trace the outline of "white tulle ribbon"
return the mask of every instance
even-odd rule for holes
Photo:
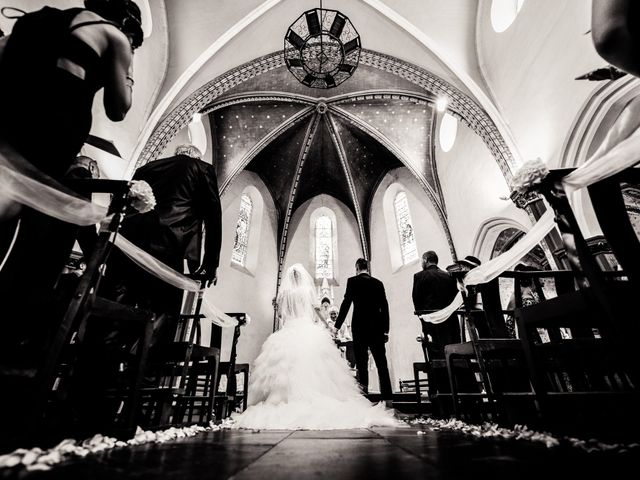
[[[581,189],[612,176],[636,165],[640,160],[640,128],[609,150],[599,155],[595,155],[581,166],[562,179],[563,186],[569,191]]]
[[[107,207],[97,205],[66,192],[62,185],[36,169],[6,144],[1,141],[0,146],[0,205],[8,205],[13,202],[28,206],[49,216],[65,222],[83,226],[96,225],[105,220],[108,212]],[[120,250],[137,265],[161,280],[179,289],[194,292],[201,291],[199,283],[179,273],[129,241],[121,235],[115,235],[111,239]],[[152,190],[146,182],[134,182],[130,194],[133,207],[143,213],[152,209],[155,205],[155,199]],[[203,313],[207,319],[222,327],[237,326],[237,320],[225,314],[216,307],[205,301]]]
[[[143,269],[165,282],[179,289],[193,292],[197,292],[201,290],[200,285],[195,281],[178,272],[143,250],[131,242],[121,235],[116,235],[112,241],[126,256]]]
[[[578,190],[589,186],[612,176],[636,165],[640,160],[640,129],[637,129],[626,138],[608,150],[599,149],[587,162],[562,179],[562,183],[569,195]],[[491,281],[516,264],[522,257],[543,240],[546,235],[552,230],[555,224],[554,211],[548,210],[526,235],[510,249],[499,256],[469,271],[464,279],[464,285],[476,285]],[[537,185],[549,173],[537,158],[536,160],[524,164],[522,168],[514,177],[514,187],[521,190]],[[421,320],[436,324],[444,322],[463,304],[461,295],[459,293],[450,305],[437,312],[421,316]]]
[[[546,235],[551,232],[555,225],[555,213],[551,210],[547,210],[544,214],[530,230],[511,248],[497,257],[475,268],[468,272],[464,279],[464,285],[476,285],[489,282],[517,264],[519,260],[543,240]]]
[[[538,221],[533,228],[518,241],[512,248],[495,258],[469,271],[464,278],[463,283],[466,286],[476,285],[486,283],[494,279],[517,264],[519,260],[538,244],[555,226],[554,211],[548,210]],[[437,324],[445,321],[459,308],[463,305],[463,299],[461,293],[458,293],[450,305],[439,311],[421,316],[422,320],[430,323]]]
[[[114,245],[118,247],[123,253],[137,265],[146,271],[163,281],[179,289],[203,294],[204,290],[201,288],[199,283],[176,271],[148,253],[141,249],[121,235],[117,235],[113,240]],[[227,315],[214,305],[203,299],[201,309],[201,313],[206,319],[219,326],[225,328],[237,326],[238,321],[234,318]]]
[[[61,185],[53,186],[47,185],[4,164],[0,164],[0,190],[2,199],[20,203],[54,218],[65,222],[83,226],[94,225],[101,222],[107,214],[107,208],[74,196],[63,191]]]
[[[453,313],[460,308],[463,304],[463,299],[462,295],[459,291],[456,296],[452,302],[448,306],[443,309],[433,313],[422,315],[419,317],[424,321],[434,324],[438,324],[443,322],[450,318]]]
[[[203,299],[201,309],[201,313],[206,319],[210,321],[214,324],[223,328],[227,328],[234,327],[239,323],[237,319],[229,316],[223,312],[217,307],[209,302],[205,299]]]

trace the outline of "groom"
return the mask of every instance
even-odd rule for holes
[[[392,391],[385,350],[385,344],[388,340],[389,322],[389,316],[388,305],[383,284],[368,273],[369,267],[367,259],[360,258],[356,262],[356,276],[348,279],[345,295],[335,325],[339,331],[353,302],[354,307],[352,317],[352,332],[357,374],[357,378],[365,394],[368,393],[368,352],[370,349],[378,372],[382,400],[392,400]]]

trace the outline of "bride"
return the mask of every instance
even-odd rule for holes
[[[242,414],[234,415],[236,427],[255,429],[298,429],[321,430],[359,428],[373,426],[397,426],[401,424],[382,403],[373,406],[362,394],[347,364],[340,354],[326,327],[320,323],[321,316],[314,305],[316,298],[313,279],[301,264],[295,264],[287,270],[277,300],[282,328],[268,337],[253,365],[249,388],[248,407]]]

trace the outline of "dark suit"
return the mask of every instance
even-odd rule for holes
[[[152,187],[156,201],[156,207],[150,212],[126,217],[121,228],[122,235],[175,270],[182,272],[184,259],[188,259],[190,271],[199,267],[203,224],[205,229],[205,245],[202,266],[209,272],[214,273],[218,266],[222,236],[221,209],[215,168],[206,162],[183,155],[179,155],[153,161],[138,169],[132,179],[146,181]],[[109,262],[106,283],[114,290],[111,294],[127,303],[134,304],[161,314],[177,315],[181,300],[182,292],[145,272],[117,252]],[[162,343],[171,341],[173,332],[166,331],[164,337],[156,339]]]
[[[173,269],[183,273],[184,258],[190,259],[196,266],[200,264],[200,250],[194,247],[202,236],[202,224],[206,227],[203,265],[212,273],[218,265],[221,241],[221,210],[215,171],[212,166],[203,161],[180,155],[151,162],[137,170],[133,179],[147,181],[153,190],[156,201],[155,210],[142,214],[131,214],[124,219],[120,232],[123,236]],[[122,381],[128,381],[119,371],[119,359],[134,349],[139,337],[138,326],[124,322],[89,322],[80,355],[83,360],[76,369],[70,397],[82,428],[103,428],[112,418],[117,407],[105,394],[105,389],[122,386]],[[141,269],[117,249],[113,249],[108,260],[105,276],[100,286],[99,295],[152,311],[156,314],[150,354],[162,352],[162,347],[173,342],[182,298],[182,291],[166,283]],[[153,371],[147,381],[153,381]]]
[[[353,344],[355,356],[358,380],[364,392],[368,393],[368,352],[370,348],[378,372],[382,399],[391,399],[392,392],[385,350],[386,335],[389,331],[389,311],[383,283],[366,273],[361,273],[348,279],[344,298],[334,327],[339,330],[345,320],[352,303],[353,303],[352,326]]]
[[[439,310],[449,305],[456,295],[458,291],[455,279],[449,273],[442,270],[435,265],[428,265],[425,269],[415,274],[412,293],[413,302],[415,310]],[[426,322],[421,322],[425,340],[431,335],[432,341],[429,346],[430,354],[443,357],[444,345],[460,342],[460,329],[456,313],[444,322],[439,324],[433,324]]]

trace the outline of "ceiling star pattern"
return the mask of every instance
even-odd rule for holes
[[[279,230],[281,234],[283,227],[289,199],[289,192],[294,181],[296,173],[295,167],[301,149],[305,142],[309,120],[307,118],[304,122],[299,122],[287,131],[286,135],[278,136],[270,143],[247,165],[246,169],[257,173],[265,184],[273,199],[278,215]]]
[[[370,250],[370,210],[373,197],[384,175],[394,168],[406,165],[413,171],[419,170],[422,184],[428,185],[429,198],[440,212],[445,211],[439,196],[431,193],[440,189],[432,173],[433,161],[431,154],[432,106],[423,99],[398,95],[367,94],[360,92],[323,99],[297,95],[291,103],[275,92],[254,92],[249,96],[233,95],[207,107],[212,128],[215,161],[222,193],[239,171],[245,168],[258,174],[270,192],[278,213],[278,230],[280,242],[286,252],[287,226],[294,213],[309,200],[321,194],[330,195],[344,204],[353,214],[357,221],[364,255]],[[449,228],[443,214],[441,218],[445,231]]]
[[[342,110],[364,122],[377,131],[400,149],[404,153],[405,159],[410,161],[416,170],[422,172],[429,183],[433,183],[432,175],[429,167],[432,123],[432,109],[423,101],[406,99],[405,100],[380,98],[376,98],[358,102],[345,102],[338,105]]]
[[[479,136],[488,147],[506,179],[510,181],[514,160],[505,141],[496,126],[486,113],[468,94],[447,81],[422,68],[387,55],[367,50],[362,50],[359,68],[350,80],[331,90],[334,95],[334,106],[329,108],[329,114],[352,123],[355,127],[368,134],[371,141],[378,143],[411,170],[421,184],[436,209],[448,240],[452,255],[456,259],[456,253],[446,219],[446,213],[434,163],[432,159],[433,139],[429,140],[428,156],[430,161],[424,160],[422,165],[430,167],[422,169],[405,152],[384,134],[340,107],[341,103],[372,97],[369,91],[381,88],[397,93],[390,96],[401,98],[409,92],[418,97],[427,98],[443,97],[448,100],[450,113],[458,118]],[[169,114],[160,121],[147,141],[137,160],[138,167],[158,157],[178,132],[187,125],[195,113],[207,112],[220,102],[235,97],[269,89],[279,97],[289,96],[290,102],[300,104],[302,96],[314,102],[329,100],[318,96],[309,97],[309,89],[295,80],[285,68],[282,52],[274,52],[232,69],[202,85],[177,104]],[[266,147],[299,122],[310,122],[316,120],[318,113],[312,114],[310,106],[296,114],[296,119],[277,127],[265,136],[250,141],[253,145],[242,159],[233,164],[219,166],[227,175],[219,175],[220,189],[222,193],[237,174],[264,151]],[[289,201],[289,207],[285,209],[285,226],[293,209]],[[286,239],[284,234],[280,258],[282,264]],[[427,180],[429,171],[436,182]],[[236,98],[231,103],[239,104],[244,103]]]
[[[214,155],[218,162],[218,176],[220,183],[224,183],[236,171],[239,164],[247,156],[258,140],[268,136],[282,125],[286,124],[305,107],[297,104],[270,102],[268,103],[243,103],[212,111],[209,115],[210,124],[212,127],[214,139],[213,143]]]

